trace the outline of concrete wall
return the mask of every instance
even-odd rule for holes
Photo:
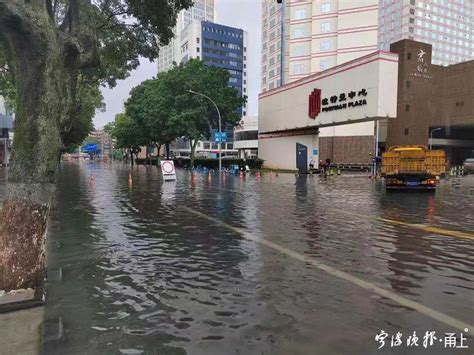
[[[398,59],[396,55],[375,52],[370,55],[314,75],[274,90],[263,93],[259,97],[259,129],[261,133],[307,127],[313,127],[323,125],[361,120],[373,117],[396,117],[396,102]],[[334,111],[322,112],[314,119],[308,118],[308,97],[314,88],[318,88],[322,90],[321,94],[322,98],[327,98],[352,91],[358,92],[362,89],[366,89],[368,94],[363,98],[367,101],[367,105]]]
[[[259,140],[259,157],[265,160],[263,165],[267,168],[280,169],[286,169],[297,170],[296,163],[296,143],[300,143],[308,147],[308,158],[307,165],[308,167],[312,157],[315,161],[319,161],[319,155],[313,156],[313,149],[318,149],[318,139],[317,135],[301,135],[299,136],[294,136],[274,137],[262,139]]]
[[[342,137],[319,137],[319,151],[320,159],[324,161],[327,158],[331,159],[331,162],[335,164],[342,164],[367,165],[371,163],[372,158],[370,154],[373,154],[375,147],[375,136],[344,136]]]
[[[427,145],[430,127],[437,126],[469,126],[474,125],[474,61],[457,64],[446,67],[431,64],[431,45],[409,40],[405,40],[392,44],[391,50],[400,54],[400,66],[398,80],[398,116],[396,120],[389,120],[387,145],[421,144]],[[421,48],[425,52],[424,61],[420,63],[417,56]],[[419,69],[423,69],[422,74]]]

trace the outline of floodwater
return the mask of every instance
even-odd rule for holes
[[[364,175],[340,176],[324,179],[314,176],[277,175],[266,173],[260,178],[254,175],[243,177],[226,175],[220,181],[217,174],[194,174],[180,170],[176,182],[163,182],[157,167],[127,167],[120,164],[64,163],[59,174],[48,243],[48,268],[62,268],[62,281],[48,281],[45,319],[63,318],[65,337],[55,353],[64,354],[419,354],[473,354],[473,328],[461,333],[456,324],[474,324],[474,190],[474,178],[464,178],[462,188],[456,188],[444,180],[436,193],[386,193],[381,182],[373,182]],[[456,333],[458,347],[463,336],[464,349],[445,348],[445,332]],[[438,338],[431,346],[422,347],[425,331],[435,331]],[[406,340],[415,330],[419,338],[418,346],[407,347]],[[402,332],[403,345],[391,346],[391,336]],[[383,349],[374,337],[382,331],[388,334]],[[396,298],[415,302],[414,310]],[[392,297],[379,293],[380,289],[388,291]],[[419,224],[439,228],[434,231]],[[462,231],[471,233],[470,240]]]

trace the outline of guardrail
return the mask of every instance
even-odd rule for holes
[[[450,176],[464,176],[464,167],[463,165],[459,165],[457,166],[451,166],[449,173]]]

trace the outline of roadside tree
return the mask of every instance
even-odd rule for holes
[[[43,251],[52,186],[64,140],[77,141],[82,133],[74,137],[68,136],[73,129],[83,131],[88,122],[77,122],[86,118],[81,101],[81,82],[92,90],[98,89],[98,85],[114,85],[116,80],[125,78],[129,71],[137,67],[141,56],[151,59],[156,58],[158,51],[157,41],[163,45],[172,37],[177,13],[192,4],[192,0],[32,0],[26,1],[0,0],[0,76],[13,84],[6,94],[10,101],[14,101],[15,118],[15,135],[8,179],[9,186],[0,217],[0,290],[6,291],[23,288],[37,288],[43,277]]]

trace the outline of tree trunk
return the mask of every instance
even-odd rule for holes
[[[159,144],[156,144],[156,142],[154,145],[157,149],[157,161],[156,165],[158,169],[160,166],[160,154],[161,146],[163,145]]]
[[[165,145],[166,149],[166,159],[169,160],[170,158],[170,143],[166,143]]]
[[[68,74],[64,66],[59,40],[48,18],[39,9],[37,13],[29,13],[30,18],[24,22],[18,20],[17,28],[8,27],[4,22],[0,22],[0,39],[5,50],[14,75],[17,97],[15,124],[15,135],[8,178],[7,193],[0,216],[0,290],[8,291],[25,288],[36,288],[43,281],[44,265],[44,248],[46,229],[55,172],[58,166],[61,147],[60,131],[61,119],[66,115],[68,104]]]
[[[146,146],[146,152],[145,165],[151,165],[150,162],[149,145],[148,143]]]
[[[190,162],[190,169],[192,170],[194,166],[195,153],[195,149],[196,149],[198,143],[198,139],[197,139],[192,140],[191,138],[190,143],[191,147]]]

